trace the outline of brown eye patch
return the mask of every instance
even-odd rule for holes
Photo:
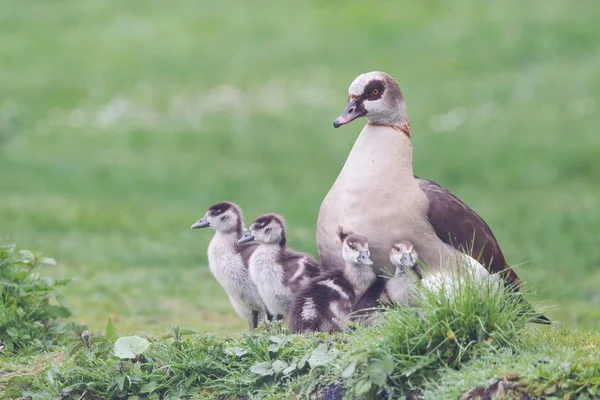
[[[373,80],[368,83],[363,92],[363,97],[369,100],[375,100],[381,98],[385,90],[385,86],[382,80]]]

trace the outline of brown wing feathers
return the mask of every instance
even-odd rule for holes
[[[517,275],[507,264],[497,241],[489,227],[481,217],[453,194],[434,182],[416,177],[419,181],[421,188],[429,200],[428,218],[438,237],[445,243],[450,245],[464,253],[468,254],[484,265],[491,273],[500,273],[507,283],[519,288],[522,284]]]

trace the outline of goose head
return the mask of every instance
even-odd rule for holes
[[[239,243],[254,241],[265,244],[278,244],[283,247],[286,245],[286,239],[285,224],[283,219],[281,216],[274,214],[266,214],[256,219],[250,226],[244,235],[240,238]]]
[[[340,231],[340,238],[343,242],[342,247],[342,256],[345,262],[352,265],[372,266],[373,263],[370,257],[370,253],[367,238],[363,236],[355,234],[345,234]]]
[[[336,128],[349,123],[358,118],[365,116],[370,124],[377,125],[402,126],[407,124],[406,108],[403,96],[397,81],[387,73],[378,71],[373,71],[362,74],[355,79],[349,87],[348,100],[347,106],[341,116],[334,121],[333,126]]]
[[[405,274],[409,270],[413,270],[417,273],[418,265],[417,266],[418,256],[413,244],[410,241],[404,240],[395,243],[390,252],[390,262],[396,267],[395,272],[396,276]]]
[[[236,231],[241,232],[243,224],[243,221],[241,209],[234,203],[223,201],[215,204],[210,207],[202,218],[196,222],[191,227],[191,229],[197,229],[209,227],[219,232],[228,233]]]

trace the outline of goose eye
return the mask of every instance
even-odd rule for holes
[[[372,95],[378,95],[379,91],[378,89],[373,89],[372,91]]]

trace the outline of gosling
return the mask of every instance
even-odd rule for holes
[[[340,228],[338,235],[342,243],[342,256],[345,263],[343,269],[332,269],[312,280],[306,287],[302,289],[294,299],[288,328],[294,333],[311,332],[334,332],[343,330],[356,303],[377,278],[370,255],[367,238],[356,234],[346,234]]]
[[[225,201],[214,204],[210,207],[203,217],[192,225],[190,229],[211,228],[216,231],[208,247],[208,259],[210,271],[228,295],[231,304],[237,314],[248,321],[250,330],[254,330],[258,326],[259,316],[263,316],[266,312],[266,307],[248,273],[248,260],[256,248],[256,244],[242,244],[238,243],[243,233],[243,217],[240,207],[233,203]]]
[[[239,241],[239,243],[257,242],[258,246],[250,257],[248,264],[249,274],[266,306],[268,311],[277,319],[282,319],[289,314],[292,302],[293,295],[299,291],[310,279],[316,277],[320,271],[320,266],[310,255],[295,251],[287,247],[286,228],[282,217],[275,214],[266,214],[256,219]]]

